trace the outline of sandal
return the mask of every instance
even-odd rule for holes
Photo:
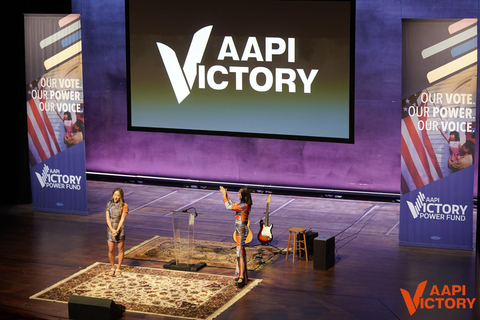
[[[236,281],[236,285],[238,288],[242,288],[244,287],[246,283],[244,278],[240,278],[239,280],[241,281],[237,282]]]
[[[111,270],[109,274],[110,276],[114,276],[115,274],[115,269],[113,268],[111,268]]]
[[[115,270],[115,274],[117,275],[121,275],[122,272],[121,272],[120,268],[118,268]]]

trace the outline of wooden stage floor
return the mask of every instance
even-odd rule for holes
[[[474,319],[474,312],[454,309],[420,309],[410,317],[399,288],[405,288],[413,295],[419,283],[425,280],[441,288],[445,285],[466,285],[467,297],[475,297],[475,251],[467,251],[408,247],[398,246],[399,204],[395,202],[377,202],[280,195],[273,194],[269,205],[275,247],[287,247],[288,228],[295,226],[307,228],[322,235],[336,235],[336,265],[327,271],[313,270],[313,261],[293,261],[282,256],[259,271],[249,273],[249,277],[263,279],[261,283],[216,319]],[[68,305],[28,299],[34,294],[96,262],[108,262],[105,234],[105,204],[110,199],[112,190],[118,186],[123,188],[130,211],[126,221],[126,250],[154,236],[172,236],[172,220],[168,212],[193,207],[203,215],[195,220],[195,239],[200,239],[232,242],[234,213],[225,209],[220,192],[213,190],[88,181],[88,216],[40,212],[33,212],[32,205],[1,206],[0,259],[0,319],[68,319]],[[259,228],[259,220],[263,218],[267,194],[253,193],[254,206],[250,218],[252,231],[256,238]],[[164,317],[134,313],[127,310],[122,319],[174,319]],[[162,268],[163,263],[125,259],[123,264]],[[233,269],[206,267],[199,272],[229,275],[233,275]],[[474,227],[478,213],[474,208]],[[236,189],[229,193],[236,196]]]

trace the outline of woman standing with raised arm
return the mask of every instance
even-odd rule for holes
[[[108,255],[111,266],[111,270],[110,275],[120,274],[121,272],[120,268],[124,257],[124,245],[125,235],[124,224],[128,211],[128,206],[124,200],[124,193],[121,188],[117,188],[113,191],[111,200],[107,203],[106,208],[107,235],[108,251]],[[115,244],[117,244],[118,252],[118,265],[115,269]]]
[[[238,192],[238,197],[241,203],[234,203],[229,197],[225,188],[220,185],[220,191],[222,194],[224,203],[227,209],[236,212],[235,228],[236,236],[236,252],[237,256],[236,271],[235,275],[237,279],[236,281],[236,285],[241,288],[248,282],[246,259],[245,241],[249,231],[248,228],[248,218],[253,203],[250,192],[247,187],[241,188]]]

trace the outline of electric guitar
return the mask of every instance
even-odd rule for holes
[[[271,194],[269,194],[269,195],[266,202],[265,223],[262,219],[260,222],[260,230],[258,234],[258,240],[264,245],[270,243],[273,239],[272,231],[273,225],[273,224],[269,225],[269,211],[269,201],[270,203]]]

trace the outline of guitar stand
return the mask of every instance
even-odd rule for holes
[[[196,212],[195,208],[192,207],[182,211],[169,211],[172,215],[172,223],[174,238],[174,243],[175,259],[164,264],[163,268],[172,270],[197,272],[208,264],[201,262],[194,264],[190,262],[191,253],[194,248],[194,222],[196,217],[203,214]],[[188,218],[188,224],[186,230],[185,227],[187,216]],[[193,212],[189,212],[190,209],[194,210]]]

